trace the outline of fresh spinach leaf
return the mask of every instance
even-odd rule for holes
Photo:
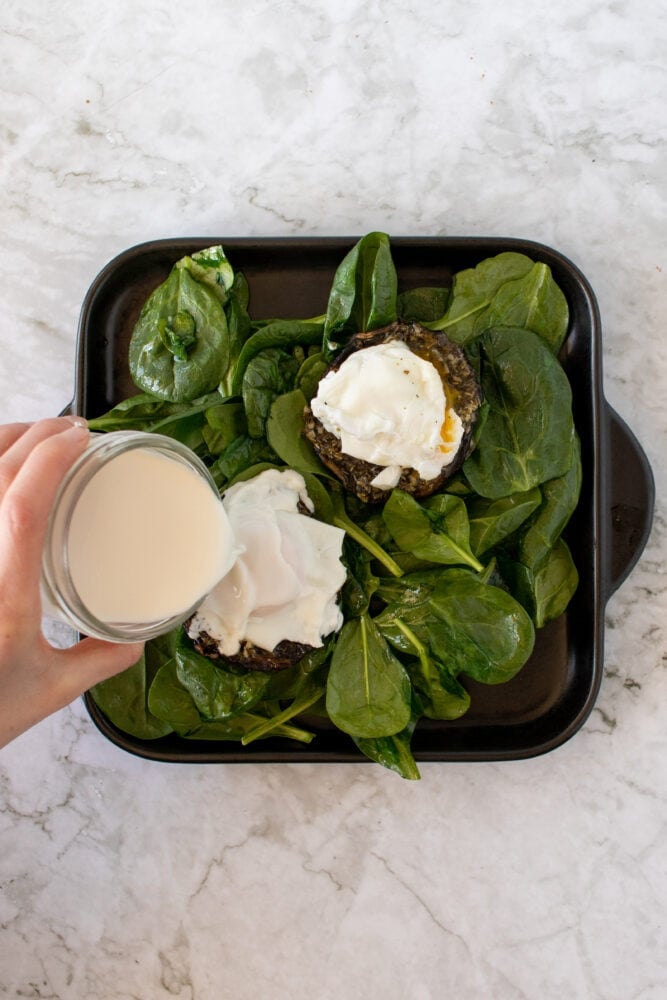
[[[354,742],[359,750],[370,760],[379,764],[408,780],[419,780],[421,776],[411,749],[411,740],[415,729],[422,712],[422,707],[417,698],[413,695],[410,718],[405,728],[393,735],[371,738],[353,737]]]
[[[465,564],[481,571],[482,566],[472,553],[469,543],[469,524],[465,504],[460,498],[445,494],[435,495],[422,507],[412,496],[402,490],[394,489],[383,507],[382,516],[389,531],[401,551],[410,552],[419,559],[443,565]]]
[[[244,344],[234,366],[233,378],[231,383],[232,395],[237,395],[241,392],[244,376],[248,365],[255,356],[269,348],[281,348],[292,347],[296,345],[317,345],[321,344],[323,327],[321,322],[309,320],[276,320],[251,335]]]
[[[243,346],[251,334],[251,321],[248,313],[249,293],[248,284],[243,274],[237,272],[232,286],[228,293],[225,311],[227,322],[227,335],[229,354],[229,363],[227,369],[222,378],[219,389],[224,398],[233,395],[235,374],[238,362]]]
[[[489,328],[495,326],[511,326],[530,329],[544,339],[553,353],[557,353],[566,335],[568,326],[568,306],[564,295],[554,280],[549,267],[522,254],[506,252],[484,260],[474,268],[458,272],[454,278],[451,300],[443,317],[425,325],[434,330],[444,330],[451,339],[460,344],[466,344]]]
[[[202,434],[209,454],[213,459],[222,455],[233,441],[247,432],[247,423],[243,403],[231,400],[211,407],[205,411],[205,424],[202,430]]]
[[[149,707],[148,694],[156,672],[160,669],[163,661],[159,656],[152,657],[149,651],[145,650],[139,660],[128,669],[90,688],[91,697],[98,707],[117,728],[139,739],[153,740],[172,732],[172,726],[154,714]]]
[[[569,319],[569,312],[566,297],[553,279],[549,266],[536,261],[525,276],[508,281],[501,286],[492,301],[484,318],[487,327],[502,326],[523,327],[539,335],[554,355],[558,354],[567,334]]]
[[[438,287],[422,287],[404,291],[397,296],[397,311],[399,319],[408,322],[428,323],[437,321],[445,314],[450,300],[451,289]]]
[[[335,645],[328,677],[326,700],[327,713],[337,727],[352,736],[369,738],[394,735],[407,727],[410,717],[410,681],[404,667],[391,652],[386,642],[371,619],[365,614],[358,619],[346,622]]]
[[[379,579],[375,574],[371,565],[373,558],[371,554],[351,538],[346,535],[343,548],[343,558],[346,568],[346,580],[341,593],[341,607],[346,621],[368,611],[374,594],[379,584]]]
[[[525,255],[512,252],[506,252],[484,259],[475,267],[462,270],[454,275],[449,305],[443,316],[433,322],[427,324],[430,329],[446,331],[449,338],[460,344],[465,344],[476,337],[488,327],[485,315],[498,291],[507,281],[523,277],[532,269],[533,261]]]
[[[518,560],[534,570],[556,543],[566,526],[577,505],[580,493],[582,480],[582,470],[579,438],[575,434],[574,449],[574,459],[568,471],[562,476],[545,482],[541,488],[542,503],[526,525],[518,543],[517,556]]]
[[[398,619],[411,630],[437,660],[454,676],[463,673],[482,683],[495,684],[511,679],[527,661],[534,646],[534,629],[530,616],[508,592],[482,582],[468,570],[448,569],[415,574],[393,582],[388,590],[382,585],[378,593],[388,595],[392,590],[394,599],[375,620],[377,626],[388,639],[399,648],[405,637],[395,623]]]
[[[97,432],[107,432],[121,430],[134,430],[152,433],[157,433],[177,439],[195,451],[200,451],[204,443],[204,431],[206,424],[205,412],[221,400],[219,393],[214,392],[192,402],[174,403],[158,399],[145,393],[135,395],[123,401],[106,413],[87,421],[91,430]]]
[[[228,741],[239,742],[249,733],[267,720],[266,716],[257,711],[248,713],[225,720],[211,720],[203,721],[193,730],[184,734],[185,738],[194,740]],[[315,734],[295,725],[288,723],[283,723],[275,726],[267,735],[293,740],[308,745],[314,738]]]
[[[307,357],[303,362],[297,374],[295,383],[295,387],[302,391],[306,400],[310,401],[317,393],[319,382],[327,370],[328,366],[321,351]]]
[[[328,490],[315,475],[303,472],[309,495],[315,507],[315,514],[319,519],[343,529],[352,539],[372,556],[394,576],[402,576],[402,571],[394,558],[367,532],[348,513],[343,492],[337,483],[331,482]]]
[[[196,281],[209,287],[223,305],[227,302],[229,293],[233,285],[235,278],[233,269],[221,245],[215,245],[181,258],[174,267],[188,271]]]
[[[258,438],[264,437],[271,406],[276,397],[292,388],[299,363],[293,356],[281,349],[273,348],[264,350],[251,359],[245,371],[241,390],[248,431],[251,437]]]
[[[214,461],[209,470],[217,486],[222,488],[233,480],[237,480],[241,474],[250,468],[260,463],[267,463],[274,464],[277,458],[276,454],[265,440],[252,438],[247,434],[241,434],[231,442],[222,454]]]
[[[272,404],[266,424],[266,436],[269,444],[278,456],[289,466],[302,473],[310,473],[331,477],[330,473],[320,460],[310,443],[302,434],[306,400],[300,388],[276,397]]]
[[[399,618],[383,619],[384,629],[378,620],[378,628],[397,649],[418,658],[407,663],[407,669],[413,685],[419,693],[423,707],[423,714],[432,719],[451,720],[459,718],[467,712],[470,704],[470,695],[460,683],[449,671],[446,666],[431,654],[427,644],[423,643],[407,624]]]
[[[319,673],[314,676],[310,676],[304,683],[292,702],[285,708],[260,723],[244,735],[241,740],[242,745],[247,745],[255,740],[267,737],[297,716],[308,710],[325,696],[326,688],[326,680]]]
[[[501,556],[500,561],[501,572],[518,600],[526,610],[534,622],[536,628],[541,628],[548,622],[560,616],[567,607],[578,586],[578,573],[565,539],[559,538],[554,545],[542,558],[536,567],[530,567],[524,564]]]
[[[250,709],[261,700],[270,676],[258,671],[242,670],[238,673],[232,672],[223,665],[201,655],[184,643],[176,651],[176,673],[179,681],[191,696],[200,714],[204,719],[223,720],[242,714]]]
[[[282,704],[291,701],[300,696],[313,679],[321,679],[327,665],[327,661],[331,653],[333,642],[330,640],[322,646],[311,649],[294,665],[281,670],[273,671],[268,674],[269,680],[263,696],[263,702],[268,703],[273,702]]]
[[[330,292],[324,325],[323,351],[326,357],[330,358],[347,342],[352,334],[385,326],[396,320],[397,278],[388,236],[379,232],[373,232],[360,239],[345,257],[335,272]]]
[[[172,730],[182,736],[186,735],[196,729],[201,723],[201,717],[193,698],[189,692],[180,682],[175,659],[169,659],[158,671],[150,687],[148,694],[148,706],[153,715],[164,723],[168,731]]]
[[[470,545],[473,552],[479,558],[518,530],[541,504],[543,495],[537,487],[525,493],[517,493],[495,500],[474,496],[468,502],[468,512],[470,528]]]
[[[193,400],[215,389],[223,378],[229,364],[229,350],[226,315],[222,304],[210,285],[197,282],[187,268],[175,266],[166,280],[151,295],[142,309],[132,334],[129,349],[130,371],[136,386],[157,398],[178,402]]]
[[[572,392],[563,369],[538,336],[530,331],[512,328],[497,328],[486,331],[477,343],[481,364],[481,385],[489,410],[476,448],[463,466],[466,478],[477,494],[490,499],[498,499],[519,492],[526,492],[548,480],[563,475],[572,465],[575,433],[572,412]]]

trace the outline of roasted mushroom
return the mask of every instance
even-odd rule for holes
[[[444,333],[431,331],[415,322],[398,322],[383,328],[354,335],[320,380],[318,392],[305,411],[304,432],[325,465],[337,476],[346,489],[368,503],[386,501],[390,489],[396,486],[420,498],[436,492],[460,467],[472,450],[473,432],[482,398],[477,379],[461,348],[449,340]]]
[[[236,654],[226,656],[221,653],[219,643],[204,631],[197,633],[193,641],[194,648],[201,654],[210,659],[256,671],[278,671],[294,665],[315,648],[311,645],[284,640],[272,650],[267,650],[246,641],[242,642]],[[187,631],[192,622],[191,618],[185,625]]]

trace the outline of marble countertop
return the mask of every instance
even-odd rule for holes
[[[195,6],[120,0],[101,9],[79,0],[52,5],[13,0],[0,15],[1,417],[7,421],[57,413],[72,397],[77,318],[87,287],[110,258],[130,245],[161,236],[351,235],[381,229],[394,235],[500,235],[529,238],[555,247],[582,268],[596,292],[602,314],[605,393],[645,447],[656,476],[655,526],[641,560],[606,608],[605,672],[597,705],[576,737],[546,756],[517,762],[422,765],[422,782],[409,783],[373,765],[171,766],[140,760],[117,749],[96,732],[80,702],[40,724],[0,753],[0,996],[68,1000],[88,998],[226,1000],[362,997],[366,1000],[659,1000],[667,996],[667,557],[665,448],[667,424],[665,115],[666,12],[649,2],[475,3],[250,0]]]

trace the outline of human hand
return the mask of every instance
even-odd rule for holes
[[[42,634],[40,585],[42,553],[49,515],[60,483],[73,462],[85,449],[89,436],[88,428],[80,418],[52,418],[29,424],[0,425],[0,748],[45,717],[67,705],[91,686],[127,668],[140,658],[143,643],[117,644],[86,638],[70,649],[62,650],[53,648]]]

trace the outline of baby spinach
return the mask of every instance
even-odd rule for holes
[[[505,282],[499,289],[490,304],[484,322],[488,327],[501,326],[519,326],[538,334],[547,345],[553,354],[558,354],[567,333],[569,318],[569,311],[565,297],[553,278],[547,264],[536,262],[524,276]]]
[[[231,441],[220,456],[215,459],[209,470],[217,486],[222,490],[231,481],[236,479],[249,468],[265,462],[273,464],[277,457],[275,453],[265,439],[258,439],[250,437],[247,433],[242,433]]]
[[[429,650],[431,655],[445,666],[453,676],[463,673],[482,683],[489,684],[503,683],[515,675],[527,661],[534,646],[534,628],[529,616],[517,600],[500,588],[484,583],[468,570],[446,569],[408,575],[393,584],[394,596],[375,621],[382,633],[398,648],[405,648],[406,635],[397,624],[397,619],[408,627]]]
[[[302,391],[306,400],[309,401],[316,395],[319,383],[322,377],[326,372],[328,365],[321,351],[319,351],[307,357],[302,363],[297,375],[294,386]]]
[[[129,350],[130,372],[136,385],[155,397],[173,402],[189,401],[215,389],[223,378],[229,364],[229,350],[226,315],[222,304],[210,285],[196,281],[187,268],[175,266],[166,280],[152,294],[142,309],[132,334]]]
[[[325,696],[326,688],[326,679],[319,675],[309,678],[289,705],[274,715],[269,716],[265,721],[259,723],[242,737],[241,742],[244,746],[258,739],[264,738],[312,707]]]
[[[139,739],[152,740],[167,734],[171,731],[171,726],[151,710],[149,695],[156,675],[165,661],[157,644],[150,644],[136,663],[128,669],[94,686],[90,692],[93,701],[114,725],[123,731]]]
[[[184,738],[194,740],[212,740],[241,742],[245,736],[268,719],[258,710],[225,720],[202,721],[194,730],[184,734]],[[314,738],[315,734],[300,727],[289,723],[284,723],[275,726],[267,735],[291,740],[305,744],[309,744]]]
[[[567,332],[569,317],[567,301],[556,283],[548,266],[519,253],[505,252],[483,261],[474,268],[461,271],[455,275],[450,302],[446,312],[441,318],[425,324],[429,329],[445,331],[450,338],[460,344],[466,344],[492,326],[510,326],[528,329],[542,337],[554,353],[558,352]]]
[[[373,558],[369,551],[347,536],[344,541],[343,552],[343,560],[347,570],[346,581],[341,592],[341,606],[346,620],[356,617],[369,610],[370,604],[379,584],[379,577],[374,573],[372,564]]]
[[[445,313],[449,303],[451,292],[451,288],[433,287],[422,287],[404,291],[397,296],[397,311],[400,320],[424,323],[434,322],[440,319]]]
[[[163,722],[165,734],[172,731],[184,736],[196,730],[202,722],[201,717],[193,698],[189,692],[181,683],[178,676],[176,661],[172,658],[159,669],[150,687],[148,695],[148,705],[151,713]]]
[[[274,671],[269,674],[269,681],[263,693],[263,704],[292,702],[298,697],[302,697],[307,689],[321,680],[333,647],[333,642],[331,638],[321,647],[314,648],[308,652],[294,665],[278,671]]]
[[[549,621],[559,617],[567,607],[578,585],[578,573],[568,546],[563,539],[559,538],[551,549],[546,552],[536,566],[532,567],[502,555],[500,559],[500,571],[520,603],[521,603],[533,620],[536,628],[541,628]]]
[[[241,391],[246,369],[253,358],[261,352],[271,348],[283,348],[298,345],[322,344],[322,322],[307,320],[276,320],[250,335],[245,342],[235,363],[231,385],[231,395],[238,395]]]
[[[467,564],[478,570],[482,570],[482,566],[470,549],[468,516],[464,502],[459,498],[446,494],[441,494],[429,499],[423,507],[408,493],[395,488],[385,504],[382,515],[391,535],[401,551],[413,553],[417,558],[434,563],[449,565],[456,564]]]
[[[249,363],[244,373],[241,390],[244,410],[246,415],[248,432],[251,437],[258,438],[264,437],[271,406],[276,397],[292,387],[300,363],[294,356],[279,348],[268,348],[253,357]]]
[[[385,233],[373,232],[360,239],[343,260],[335,272],[329,296],[324,324],[323,349],[326,357],[331,357],[346,343],[351,335],[358,332],[380,328],[396,321],[397,277],[388,237]]]
[[[468,693],[442,662],[430,654],[427,644],[423,643],[402,619],[386,617],[381,626],[378,622],[379,630],[387,629],[386,637],[403,652],[417,656],[417,660],[409,660],[406,665],[414,687],[419,693],[422,703],[422,711],[425,716],[432,719],[451,720],[459,718],[467,712],[470,704],[470,697]]]
[[[581,490],[582,474],[579,439],[575,434],[573,462],[564,475],[548,481],[541,485],[541,503],[522,531],[518,542],[517,555],[520,562],[534,569],[557,542],[576,507]]]
[[[303,435],[302,430],[306,400],[301,389],[295,389],[279,396],[272,403],[266,424],[266,437],[270,446],[284,463],[302,473],[310,473],[331,476],[317,455],[309,441]]]
[[[467,505],[470,530],[470,545],[473,552],[480,558],[518,530],[542,502],[542,494],[537,487],[524,493],[516,493],[495,500],[473,495]]]
[[[499,552],[501,573],[517,598],[527,610],[538,629],[560,615],[568,605],[578,585],[578,573],[568,546],[561,536],[577,504],[581,488],[582,472],[579,440],[575,437],[574,458],[570,469],[562,476],[544,483],[541,488],[541,503],[517,533],[506,541]]]
[[[410,718],[411,690],[409,678],[404,666],[393,654],[372,620],[365,614],[358,619],[346,622],[338,638],[330,664],[326,695],[327,714],[338,728],[355,737],[375,738],[394,735],[407,727]]]
[[[190,694],[200,714],[204,719],[223,720],[242,714],[257,704],[261,699],[269,681],[269,675],[261,672],[242,670],[236,673],[198,653],[184,640],[175,651],[176,675],[180,683]]]
[[[180,259],[175,265],[176,269],[183,269],[188,271],[196,281],[211,288],[211,289],[222,304],[226,303],[235,280],[234,271],[221,245],[214,245]]]
[[[563,538],[559,538],[547,556],[533,572],[533,582],[534,606],[533,619],[537,628],[541,628],[549,621],[556,619],[565,611],[578,585],[578,573],[568,546]]]
[[[562,367],[537,335],[527,330],[506,327],[487,330],[476,344],[480,365],[480,383],[489,409],[477,446],[463,467],[466,478],[474,490],[483,497],[495,499],[530,490],[548,480],[564,474],[573,463],[575,434],[572,413],[572,395],[570,386]]]
[[[401,568],[388,552],[358,523],[348,513],[343,492],[337,483],[331,483],[328,490],[314,475],[303,472],[309,494],[315,506],[316,515],[322,520],[343,529],[346,534],[378,561],[393,576],[402,576]]]
[[[405,728],[393,735],[373,738],[352,737],[358,749],[369,759],[396,773],[407,780],[419,780],[421,776],[411,749],[411,740],[418,721],[423,713],[422,706],[417,697],[413,694],[410,718]]]
[[[175,660],[170,660],[160,668],[151,686],[149,694],[149,705],[156,718],[162,720],[166,732],[174,732],[184,738],[194,740],[229,741],[239,742],[268,722],[272,725],[268,734],[305,743],[311,742],[314,734],[294,725],[277,722],[271,717],[262,714],[260,707],[253,711],[247,711],[220,719],[212,719],[202,716],[190,692],[180,681]]]
[[[229,290],[225,310],[227,325],[227,335],[229,354],[229,363],[226,371],[223,375],[220,383],[219,390],[223,397],[228,397],[234,394],[234,386],[238,361],[243,347],[251,332],[251,321],[248,313],[249,295],[248,285],[244,275],[240,273],[235,275],[233,285]]]
[[[223,403],[219,403],[206,409],[205,414],[205,422],[202,433],[209,455],[215,457],[222,455],[233,441],[247,431],[247,422],[244,408],[242,402],[232,400]]]
[[[221,398],[218,392],[212,392],[195,401],[183,403],[174,403],[158,399],[146,393],[135,395],[123,401],[106,413],[88,421],[90,430],[97,432],[107,432],[119,430],[134,430],[151,433],[157,433],[177,439],[195,451],[200,451],[205,442],[206,415],[210,408],[221,402]]]

